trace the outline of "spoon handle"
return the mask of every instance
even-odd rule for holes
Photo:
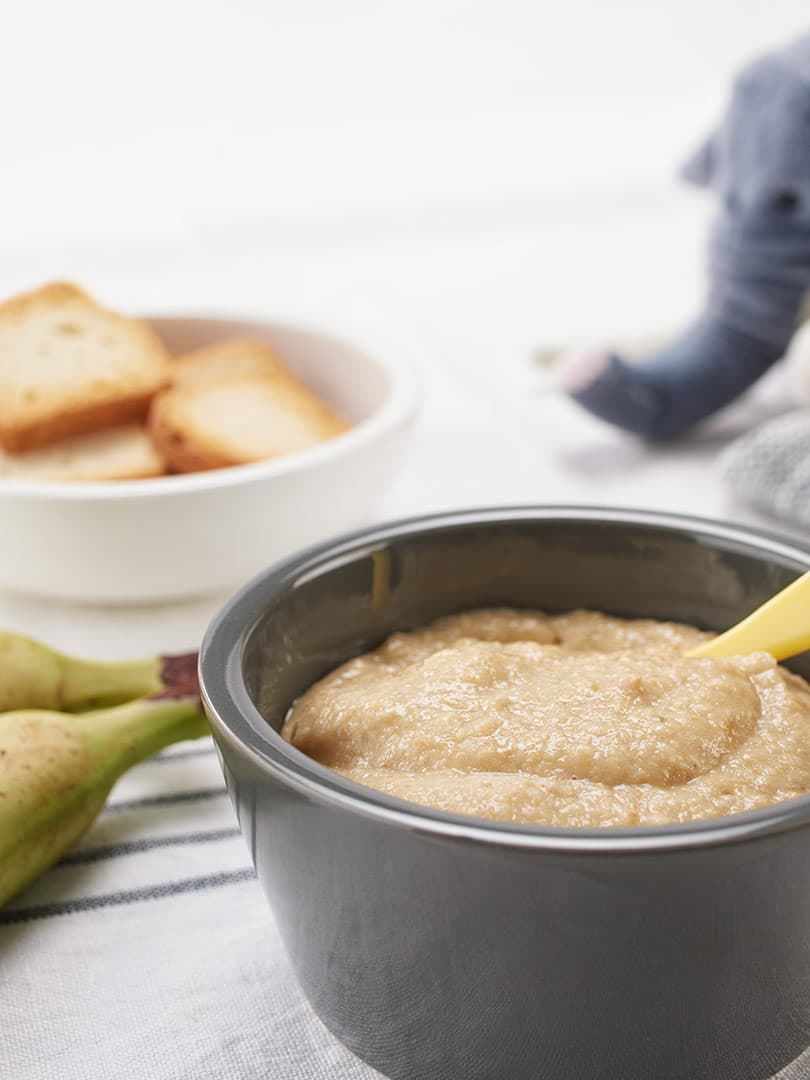
[[[810,649],[810,572],[803,575],[740,622],[715,638],[685,652],[686,657],[726,657],[760,651],[768,652],[778,661]]]

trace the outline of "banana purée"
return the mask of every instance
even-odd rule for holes
[[[422,629],[393,635],[374,651],[349,661],[310,688],[292,708],[281,734],[303,752],[350,779],[393,796],[441,810],[518,823],[583,827],[635,826],[699,820],[767,806],[810,791],[810,685],[762,653],[723,659],[685,659],[682,652],[709,636],[689,626],[646,620],[626,620],[583,610],[558,616],[504,609],[453,615]]]

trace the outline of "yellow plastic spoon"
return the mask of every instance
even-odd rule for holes
[[[684,653],[688,657],[726,657],[760,651],[768,652],[777,660],[786,659],[810,648],[810,572],[807,572],[736,625],[718,636]]]

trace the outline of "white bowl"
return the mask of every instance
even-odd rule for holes
[[[302,325],[220,318],[146,317],[173,353],[236,336],[258,336],[271,342],[302,380],[355,425],[346,433],[310,449],[270,461],[221,470],[135,481],[94,483],[53,483],[0,480],[0,587],[51,597],[99,602],[145,602],[225,590],[300,547],[367,522],[399,462],[418,399],[414,371],[386,346],[359,339],[344,340]]]

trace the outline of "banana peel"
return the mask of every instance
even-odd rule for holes
[[[195,654],[122,663],[96,663],[70,658],[22,635],[0,632],[0,907],[54,864],[85,833],[103,807],[111,788],[125,771],[173,743],[210,734],[199,700]],[[113,701],[126,702],[102,709],[97,706]],[[70,713],[71,708],[90,708],[94,711]]]
[[[174,681],[178,666],[196,666],[196,654],[181,656],[154,656],[133,661],[113,662],[89,661],[71,657],[23,635],[7,631],[0,631],[0,713],[20,709],[35,708],[71,712],[79,712],[113,705],[158,693]]]
[[[172,743],[209,734],[209,728],[197,701],[190,699],[144,699],[109,709],[78,715],[40,710],[26,710],[0,714],[0,907],[50,867],[84,834],[101,810],[113,785],[125,771]]]

